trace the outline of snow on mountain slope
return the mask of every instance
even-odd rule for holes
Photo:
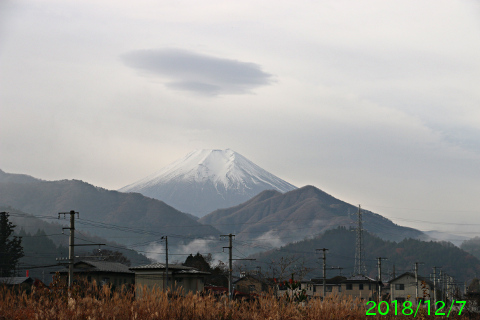
[[[196,150],[161,170],[139,181],[118,190],[122,192],[139,192],[146,196],[161,200],[178,209],[198,216],[202,216],[216,209],[230,207],[241,203],[251,198],[264,190],[276,190],[282,192],[287,192],[297,188],[292,185],[261,168],[243,156],[229,149],[224,150]]]

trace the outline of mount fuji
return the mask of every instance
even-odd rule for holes
[[[243,156],[229,149],[223,150],[196,150],[159,171],[136,182],[119,189],[120,192],[137,192],[149,197],[161,200],[181,211],[200,217],[217,209],[235,206],[248,200],[265,190],[276,190],[283,193],[296,189],[296,187],[261,168]]]

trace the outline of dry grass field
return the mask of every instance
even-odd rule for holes
[[[70,291],[63,287],[55,285],[47,288],[35,288],[29,293],[16,291],[4,288],[0,288],[0,320],[9,319],[60,319],[64,320],[85,319],[152,319],[184,320],[234,319],[249,320],[338,319],[412,319],[413,316],[394,315],[390,314],[386,315],[366,316],[366,309],[364,304],[357,301],[334,299],[323,301],[313,300],[303,303],[294,303],[272,296],[260,297],[252,301],[238,300],[230,301],[210,295],[192,294],[182,297],[173,292],[168,296],[163,292],[154,290],[140,299],[136,299],[129,290],[113,291],[107,286],[99,289],[93,285],[76,286]],[[446,317],[428,315],[421,309],[415,318],[422,319],[441,319]],[[450,315],[454,319],[471,319],[476,317],[463,312],[462,316]]]

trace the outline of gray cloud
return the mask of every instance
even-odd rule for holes
[[[260,65],[235,60],[220,58],[204,55],[189,51],[169,48],[170,49],[148,50],[140,50],[131,52],[122,56],[123,61],[127,66],[154,74],[166,79],[166,86],[170,88],[175,89],[210,95],[231,94],[244,94],[257,87],[270,84],[272,81],[272,75],[262,71]]]

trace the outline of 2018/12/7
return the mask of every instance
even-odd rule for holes
[[[420,306],[422,303],[426,305],[426,308],[429,316],[431,313],[431,304],[430,300],[423,301],[419,299],[419,303],[416,308],[415,313],[412,307],[413,305],[412,301],[407,301],[403,302],[403,309],[401,310],[403,315],[412,315],[414,312],[414,317],[416,316]],[[378,305],[378,313],[381,315],[387,315],[390,310],[390,304],[386,301],[380,301]],[[442,311],[445,307],[445,302],[441,301],[437,301],[435,306],[438,306],[440,304],[439,308],[435,311],[435,315],[442,316],[447,315]],[[467,301],[457,301],[453,300],[448,312],[447,317],[449,316],[455,303],[461,304],[461,307],[459,311],[458,315],[460,315]],[[375,301],[367,301],[367,307],[370,303],[374,305],[366,311],[366,315],[378,315],[370,310],[374,309],[377,305]],[[398,316],[398,302],[399,301],[395,300],[390,303],[394,306],[394,314]],[[386,305],[383,311],[382,309],[382,305]]]

